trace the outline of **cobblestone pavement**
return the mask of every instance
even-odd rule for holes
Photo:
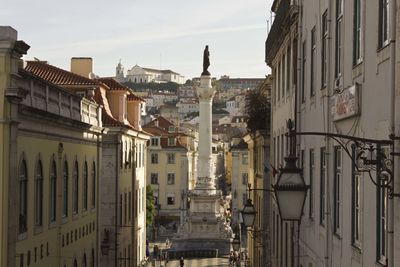
[[[185,260],[185,262],[184,267],[225,267],[229,266],[229,260],[226,258],[205,258],[203,259],[197,259]],[[154,267],[180,267],[179,264],[179,260],[174,260],[168,262],[166,266],[164,262],[162,264],[158,261],[157,261]]]

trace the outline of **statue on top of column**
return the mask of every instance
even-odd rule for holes
[[[210,55],[208,48],[208,46],[207,44],[204,50],[203,59],[203,71],[201,75],[210,75],[209,70],[208,72],[208,68],[210,65],[209,55]]]

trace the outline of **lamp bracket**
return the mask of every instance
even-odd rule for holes
[[[394,140],[400,140],[400,137],[390,135],[388,139],[375,139],[352,136],[342,134],[319,132],[297,132],[293,130],[291,130],[286,134],[288,137],[303,136],[321,136],[332,139],[339,144],[350,158],[355,168],[354,172],[363,173],[367,173],[374,185],[380,188],[387,188],[390,196],[392,190],[393,178],[393,174],[392,170],[393,160],[388,156],[400,156],[400,152],[385,153],[384,147],[389,147],[393,152]],[[377,178],[372,177],[372,170],[377,173]]]

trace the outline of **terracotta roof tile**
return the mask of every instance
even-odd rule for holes
[[[145,102],[146,101],[142,98],[134,94],[134,91],[130,88],[121,84],[122,83],[117,82],[114,78],[108,77],[103,77],[105,78],[101,78],[95,79],[98,81],[104,84],[112,91],[127,91],[131,94],[128,95],[128,100],[134,100],[141,101]]]
[[[160,116],[143,126],[144,127],[156,126],[156,121],[158,121],[158,127],[162,128],[163,130],[168,131],[170,126],[175,126],[174,124],[165,118],[161,116]]]
[[[131,89],[121,84],[113,79],[113,78],[106,77],[104,78],[97,78],[96,81],[100,82],[106,85],[110,89],[108,90],[117,91],[130,91]]]
[[[87,85],[98,86],[99,84],[95,81],[90,79],[73,73],[59,68],[49,64],[44,61],[27,61],[27,65],[25,69],[30,72],[39,77],[54,84],[59,85]]]

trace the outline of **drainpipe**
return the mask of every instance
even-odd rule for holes
[[[100,154],[102,151],[101,147],[102,141],[102,137],[105,131],[105,128],[103,128],[100,134],[97,134],[97,151],[96,170],[96,175],[97,181],[95,190],[96,192],[95,198],[96,212],[96,247],[95,251],[96,255],[94,264],[96,265],[94,266],[99,266],[99,253],[101,250],[99,245],[101,244],[100,237],[100,200],[99,202],[100,196],[100,177],[101,163],[100,163],[102,156],[101,158]]]
[[[115,245],[114,243],[115,249],[115,253],[114,257],[115,265],[113,266],[118,266],[118,217],[119,203],[118,197],[119,187],[118,189],[119,183],[119,166],[120,160],[122,163],[122,156],[120,159],[120,155],[119,150],[121,145],[122,148],[122,138],[120,138],[120,135],[117,135],[116,149],[116,153],[115,180]]]
[[[294,100],[295,100],[294,115],[295,127],[295,131],[298,131],[301,127],[300,118],[301,114],[300,109],[298,104],[300,100],[299,97],[303,97],[298,92],[299,87],[303,84],[302,77],[302,61],[304,56],[302,53],[302,35],[303,27],[302,23],[303,17],[303,1],[299,1],[299,11],[297,31],[298,31],[297,42],[297,81]],[[295,256],[294,242],[297,242],[297,266],[300,266],[300,221],[297,225],[297,238],[295,238],[295,231],[294,231],[296,227],[294,223],[291,223],[292,231],[292,259],[293,257],[292,263],[294,267],[294,254]],[[302,142],[296,138],[296,148],[300,148]],[[297,149],[298,152],[301,149]]]
[[[396,29],[397,31],[396,15],[397,5],[396,0],[392,0],[390,4],[390,10],[391,12],[390,17],[391,21],[390,26],[391,35],[390,42],[390,88],[391,92],[390,111],[390,133],[398,137],[400,133],[400,116],[398,116],[400,109],[400,98],[398,90],[396,87]],[[388,262],[387,266],[395,266],[395,249],[394,250],[395,243],[394,239],[395,215],[395,202],[394,198],[389,198],[388,201],[389,214],[388,227]],[[393,193],[398,193],[400,186],[398,177],[400,173],[400,158],[397,156],[391,156],[394,163],[393,181],[392,186]],[[394,140],[394,152],[400,152],[400,140]],[[397,262],[396,266],[399,266]]]

